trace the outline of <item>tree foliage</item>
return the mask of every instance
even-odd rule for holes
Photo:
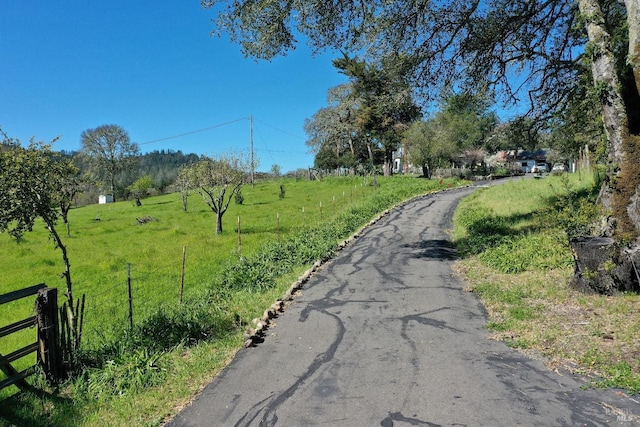
[[[302,34],[316,52],[329,48],[343,51],[364,52],[368,58],[379,59],[400,52],[413,60],[415,83],[435,98],[443,88],[455,82],[469,86],[488,83],[501,88],[505,100],[518,100],[523,96],[541,106],[554,106],[562,95],[562,90],[574,76],[572,61],[576,47],[584,45],[586,35],[577,29],[577,3],[573,0],[557,0],[541,2],[528,0],[450,0],[446,2],[363,0],[352,1],[292,0],[285,2],[262,0],[231,1],[203,0],[202,5],[210,7],[217,6],[216,30],[228,32],[247,55],[267,59],[294,49],[297,42],[295,33]]]
[[[608,169],[599,200],[615,219],[611,224],[629,224],[634,240],[640,232],[640,215],[634,214],[640,195],[640,111],[638,107],[640,82],[640,5],[637,0],[451,0],[446,2],[365,0],[348,1],[292,0],[281,2],[266,0],[225,1],[221,0],[202,0],[203,6],[217,6],[217,31],[228,31],[233,39],[241,44],[246,54],[261,58],[271,58],[295,48],[295,33],[302,34],[316,51],[328,48],[351,52],[364,52],[367,58],[378,60],[401,53],[412,60],[414,81],[428,97],[446,87],[467,88],[481,86],[498,90],[502,100],[511,103],[527,102],[539,125],[567,108],[577,78],[584,69],[581,59],[585,58],[589,64],[607,136]]]
[[[444,161],[452,159],[459,149],[448,140],[441,138],[437,133],[437,126],[434,120],[422,120],[414,122],[404,134],[404,142],[409,154],[409,161],[415,165],[420,166],[424,177],[431,178],[432,173],[435,168]]]
[[[450,92],[441,98],[440,109],[434,114],[425,120],[415,122],[404,134],[404,142],[409,154],[409,159],[412,163],[421,166],[425,177],[430,177],[433,169],[438,164],[458,158],[462,158],[465,153],[482,151],[488,148],[498,121],[497,115],[488,109],[492,104],[489,96],[485,92],[475,93],[464,92],[458,93]]]
[[[139,154],[138,144],[132,143],[126,131],[121,127],[117,125],[102,125],[94,129],[90,129],[83,131],[81,135],[82,149],[81,151],[88,161],[92,175],[96,177],[99,181],[103,182],[106,190],[110,191],[115,201],[116,197],[117,188],[116,184],[118,175],[125,172],[134,170]]]
[[[390,175],[392,168],[392,152],[398,148],[401,141],[401,136],[411,122],[421,115],[420,109],[413,100],[413,92],[406,78],[410,64],[407,58],[398,55],[386,57],[380,64],[373,65],[357,58],[352,58],[346,55],[333,61],[334,66],[349,78],[352,86],[352,97],[356,100],[357,106],[355,119],[357,128],[366,138],[370,154],[373,147],[380,149],[384,158],[384,175]],[[371,153],[370,160],[374,160]]]
[[[344,167],[352,170],[359,163],[365,163],[369,158],[365,143],[365,137],[359,129],[356,122],[358,105],[358,101],[353,95],[353,88],[351,83],[346,83],[329,89],[327,99],[329,105],[317,111],[311,119],[306,119],[304,128],[308,136],[307,144],[316,155],[314,161],[317,168],[328,170]]]
[[[376,165],[377,153],[381,153],[385,174],[390,175],[392,167],[392,152],[398,148],[402,138],[402,133],[414,119],[420,116],[420,109],[414,101],[412,89],[406,79],[408,68],[406,58],[400,57],[388,58],[378,64],[370,64],[363,60],[346,55],[333,61],[334,66],[342,73],[349,77],[349,83],[333,88],[329,91],[330,106],[319,110],[304,126],[310,138],[307,142],[316,151],[316,166],[328,169],[343,167],[351,168],[359,164]]]
[[[141,205],[141,201],[140,200],[148,195],[150,189],[154,187],[154,182],[150,175],[140,176],[131,186],[127,187],[135,199],[137,207]]]
[[[248,179],[251,166],[251,160],[240,154],[224,154],[213,158],[205,157],[198,162],[183,169],[186,175],[185,179],[203,198],[206,203],[216,215],[216,234],[223,233],[222,219],[231,201]]]
[[[176,180],[178,176],[178,172],[181,166],[197,162],[201,156],[192,153],[186,154],[179,150],[175,151],[162,149],[163,150],[155,150],[140,155],[138,163],[137,175],[142,176],[149,175],[152,179],[155,187],[159,192],[163,192],[169,188]]]
[[[6,232],[19,241],[26,232],[32,231],[37,219],[42,219],[56,250],[60,248],[65,268],[63,274],[66,284],[66,294],[70,310],[69,315],[76,348],[79,344],[79,337],[75,328],[73,291],[70,263],[66,247],[56,227],[58,219],[65,214],[65,208],[71,205],[73,192],[69,190],[74,184],[78,170],[69,159],[62,157],[53,151],[50,144],[32,141],[26,148],[21,146],[20,141],[10,138],[0,130],[3,136],[3,143],[0,149],[0,233]]]

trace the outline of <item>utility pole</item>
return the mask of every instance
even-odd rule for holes
[[[253,131],[253,126],[252,115],[249,116],[250,124],[250,143],[251,149],[250,147],[251,152],[250,155],[251,156],[250,160],[251,164],[250,167],[251,169],[250,180],[252,187],[254,184],[254,172],[255,167],[254,156],[254,152]]]

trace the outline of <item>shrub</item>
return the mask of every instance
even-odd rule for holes
[[[235,194],[234,200],[237,205],[242,205],[244,202],[244,197],[241,190],[238,190]]]
[[[557,178],[560,183],[559,188],[551,187],[553,195],[547,204],[548,207],[542,210],[537,213],[537,223],[539,227],[547,229],[550,228],[558,228],[564,231],[568,241],[576,237],[592,235],[597,232],[597,220],[602,216],[600,208],[595,204],[595,197],[597,193],[597,187],[593,186],[581,191],[576,190],[570,180],[569,174],[564,174]]]

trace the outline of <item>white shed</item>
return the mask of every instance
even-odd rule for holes
[[[111,195],[99,195],[99,204],[102,204],[113,203],[113,196]]]

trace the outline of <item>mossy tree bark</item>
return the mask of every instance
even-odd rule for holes
[[[640,130],[635,124],[640,122],[636,109],[630,106],[631,100],[637,100],[640,83],[640,43],[638,39],[640,28],[640,0],[625,0],[629,33],[629,52],[627,60],[633,71],[633,78],[624,80],[616,66],[616,58],[611,49],[611,35],[605,21],[601,6],[601,0],[579,0],[579,9],[585,21],[589,40],[589,51],[591,55],[593,80],[601,101],[604,124],[608,139],[608,169],[597,200],[610,215],[606,235],[614,237],[616,241],[606,245],[607,250],[602,250],[602,240],[595,238],[590,242],[574,241],[572,245],[576,259],[576,274],[574,280],[583,289],[586,285],[596,292],[609,293],[619,291],[640,290],[638,273],[636,265],[640,259],[640,214],[638,210],[640,203],[640,136],[631,133]],[[587,265],[596,269],[589,271]]]

